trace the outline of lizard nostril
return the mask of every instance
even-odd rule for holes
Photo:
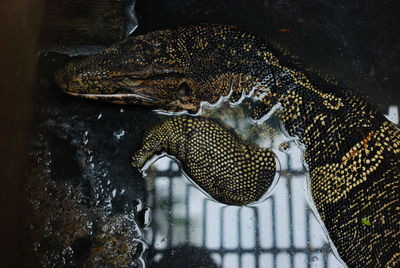
[[[70,88],[79,87],[80,85],[81,84],[77,81],[70,81],[69,80],[68,85]]]

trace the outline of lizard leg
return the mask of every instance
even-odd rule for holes
[[[194,182],[214,199],[220,202],[231,205],[245,205],[259,201],[274,184],[277,167],[277,159],[271,150],[262,148],[246,143],[215,122],[203,118],[182,116],[169,119],[153,127],[146,133],[141,147],[132,158],[132,165],[141,169],[145,162],[157,153],[164,152],[174,157],[180,161],[182,169],[188,176]]]

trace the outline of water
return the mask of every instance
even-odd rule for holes
[[[285,135],[279,120],[273,113],[257,122],[251,119],[247,109],[247,102],[245,101],[240,105],[230,105],[226,102],[219,105],[203,105],[201,116],[211,118],[218,121],[233,131],[242,139],[264,148],[271,148],[277,157],[280,166],[273,184],[266,195],[255,204],[243,207],[229,206],[215,202],[182,174],[178,163],[171,157],[161,157],[146,170],[147,205],[153,209],[153,224],[146,232],[145,239],[153,250],[149,260],[153,258],[155,267],[165,262],[171,262],[176,258],[187,258],[178,254],[170,254],[169,249],[178,249],[189,245],[204,250],[203,255],[206,258],[210,257],[214,264],[223,267],[295,267],[307,267],[312,262],[312,267],[339,267],[340,264],[330,250],[323,230],[309,207],[306,196],[306,183],[307,173],[303,165],[302,152],[296,140]]]
[[[279,160],[280,166],[275,183],[264,197],[258,203],[243,207],[227,206],[214,201],[183,175],[176,160],[167,156],[159,158],[156,162],[149,166],[145,177],[147,194],[146,203],[153,211],[153,224],[146,231],[145,239],[152,249],[149,260],[156,267],[164,267],[164,263],[172,264],[178,259],[189,259],[179,249],[190,246],[214,265],[221,267],[342,267],[342,263],[338,260],[330,247],[324,229],[320,224],[319,216],[314,214],[307,197],[307,169],[303,161],[303,147],[298,140],[288,137],[274,113],[258,122],[251,119],[243,104],[234,106],[222,102],[219,106],[204,105],[201,116],[211,118],[225,125],[244,140],[265,148],[271,148]],[[386,116],[394,122],[398,121],[397,106],[391,106]],[[202,265],[204,260],[200,258],[197,263],[192,260],[191,265]],[[172,248],[175,253],[171,253]]]

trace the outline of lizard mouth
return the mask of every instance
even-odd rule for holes
[[[79,74],[69,74],[64,70],[58,71],[55,75],[55,80],[63,92],[73,96],[121,104],[136,104],[159,107],[164,107],[173,100],[175,100],[175,93],[177,85],[184,75],[172,70],[163,69],[159,70],[124,73],[99,74],[99,72],[83,72]]]
[[[66,91],[64,92],[70,95],[75,96],[76,96],[88,99],[99,100],[110,102],[123,104],[132,103],[142,104],[149,105],[157,105],[158,101],[153,97],[141,92],[133,93],[125,93],[103,94],[81,93],[70,92]]]

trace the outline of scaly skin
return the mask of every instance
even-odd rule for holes
[[[165,152],[176,157],[180,161],[185,172],[191,178],[205,191],[218,201],[232,205],[245,205],[259,200],[272,184],[276,170],[275,156],[272,151],[241,142],[230,133],[213,121],[197,117],[175,117],[151,128],[145,135],[142,148],[137,151],[132,158],[132,166],[142,168],[145,162],[159,152]]]
[[[305,160],[309,167],[312,199],[342,260],[350,267],[395,267],[400,261],[400,189],[400,131],[363,100],[352,95],[332,82],[322,79],[292,63],[290,58],[273,49],[261,39],[233,27],[203,24],[156,32],[131,38],[81,62],[70,64],[55,76],[62,89],[69,94],[119,103],[149,105],[171,112],[184,111],[195,112],[199,110],[201,101],[216,103],[221,96],[229,96],[229,101],[236,102],[243,96],[252,96],[253,117],[257,119],[264,115],[278,102],[283,108],[280,116],[289,135],[297,137],[306,147]],[[203,161],[216,161],[211,156]]]

